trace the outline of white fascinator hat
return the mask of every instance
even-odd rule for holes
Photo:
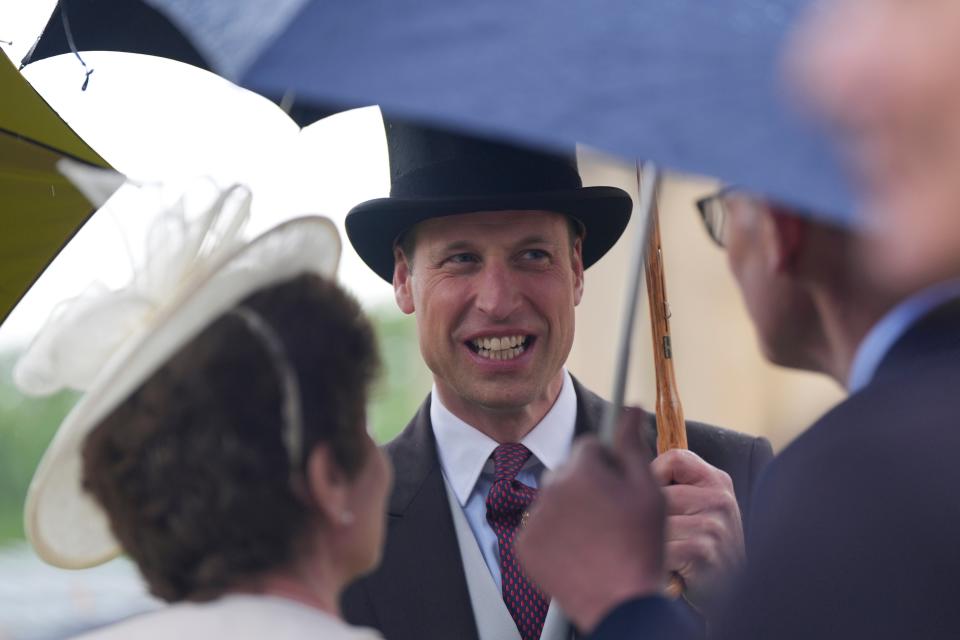
[[[148,231],[145,258],[128,285],[116,291],[96,286],[78,297],[60,304],[14,368],[14,381],[24,394],[45,395],[67,388],[83,391],[83,396],[64,419],[37,467],[27,495],[24,513],[27,538],[42,560],[61,568],[78,569],[104,563],[121,553],[103,510],[82,488],[82,446],[87,435],[186,343],[252,293],[304,274],[335,275],[342,247],[336,227],[327,217],[311,216],[289,220],[249,240],[242,236],[250,213],[251,193],[244,187],[236,186],[221,191],[209,207],[197,215],[188,215],[182,200],[158,217]],[[112,178],[72,164],[61,169],[91,198],[96,198],[99,184]]]

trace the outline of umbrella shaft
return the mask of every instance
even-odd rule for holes
[[[641,277],[644,271],[645,255],[648,246],[655,200],[661,172],[655,164],[647,163],[642,172],[638,163],[639,204],[637,210],[634,244],[627,274],[626,304],[618,344],[615,378],[610,407],[604,416],[599,434],[601,441],[609,446],[613,445],[616,422],[624,402],[630,355]]]

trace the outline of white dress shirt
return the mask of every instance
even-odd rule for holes
[[[452,413],[443,405],[435,386],[431,396],[430,417],[443,473],[468,521],[497,588],[502,589],[499,562],[499,549],[497,536],[487,521],[485,501],[493,481],[494,471],[491,455],[499,444]],[[563,383],[558,398],[545,416],[520,442],[533,454],[517,475],[517,480],[536,489],[544,469],[554,469],[566,460],[571,450],[577,411],[577,400],[570,374],[564,368]]]

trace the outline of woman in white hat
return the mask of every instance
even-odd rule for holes
[[[356,302],[330,280],[339,258],[339,238],[330,221],[312,216],[288,222],[247,243],[238,239],[248,213],[249,195],[237,189],[225,191],[204,215],[189,220],[178,211],[167,213],[151,232],[149,257],[127,289],[80,297],[59,311],[19,364],[15,376],[23,389],[41,394],[70,385],[86,392],[60,428],[37,471],[25,506],[28,537],[40,556],[54,565],[73,568],[96,565],[124,551],[136,562],[152,593],[174,605],[92,633],[91,638],[320,638],[378,639],[376,632],[348,627],[339,617],[339,594],[345,585],[377,564],[384,535],[385,503],[391,481],[390,466],[365,430],[365,402],[379,362],[372,328]]]

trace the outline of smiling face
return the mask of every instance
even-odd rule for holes
[[[582,296],[583,274],[580,238],[572,240],[566,216],[549,212],[509,211],[472,213],[431,219],[415,227],[415,250],[411,260],[398,249],[394,283],[398,305],[406,313],[415,313],[422,356],[431,371],[444,404],[458,416],[475,426],[498,414],[527,415],[531,428],[552,406],[562,385],[562,370],[574,338],[574,309]]]
[[[954,0],[832,0],[812,15],[795,38],[787,62],[814,107],[838,130],[843,148],[863,191],[865,212],[879,223],[871,256],[873,265],[886,280],[910,284],[955,273],[960,266],[960,140],[960,77],[956,72],[956,61],[960,55],[960,3]]]

